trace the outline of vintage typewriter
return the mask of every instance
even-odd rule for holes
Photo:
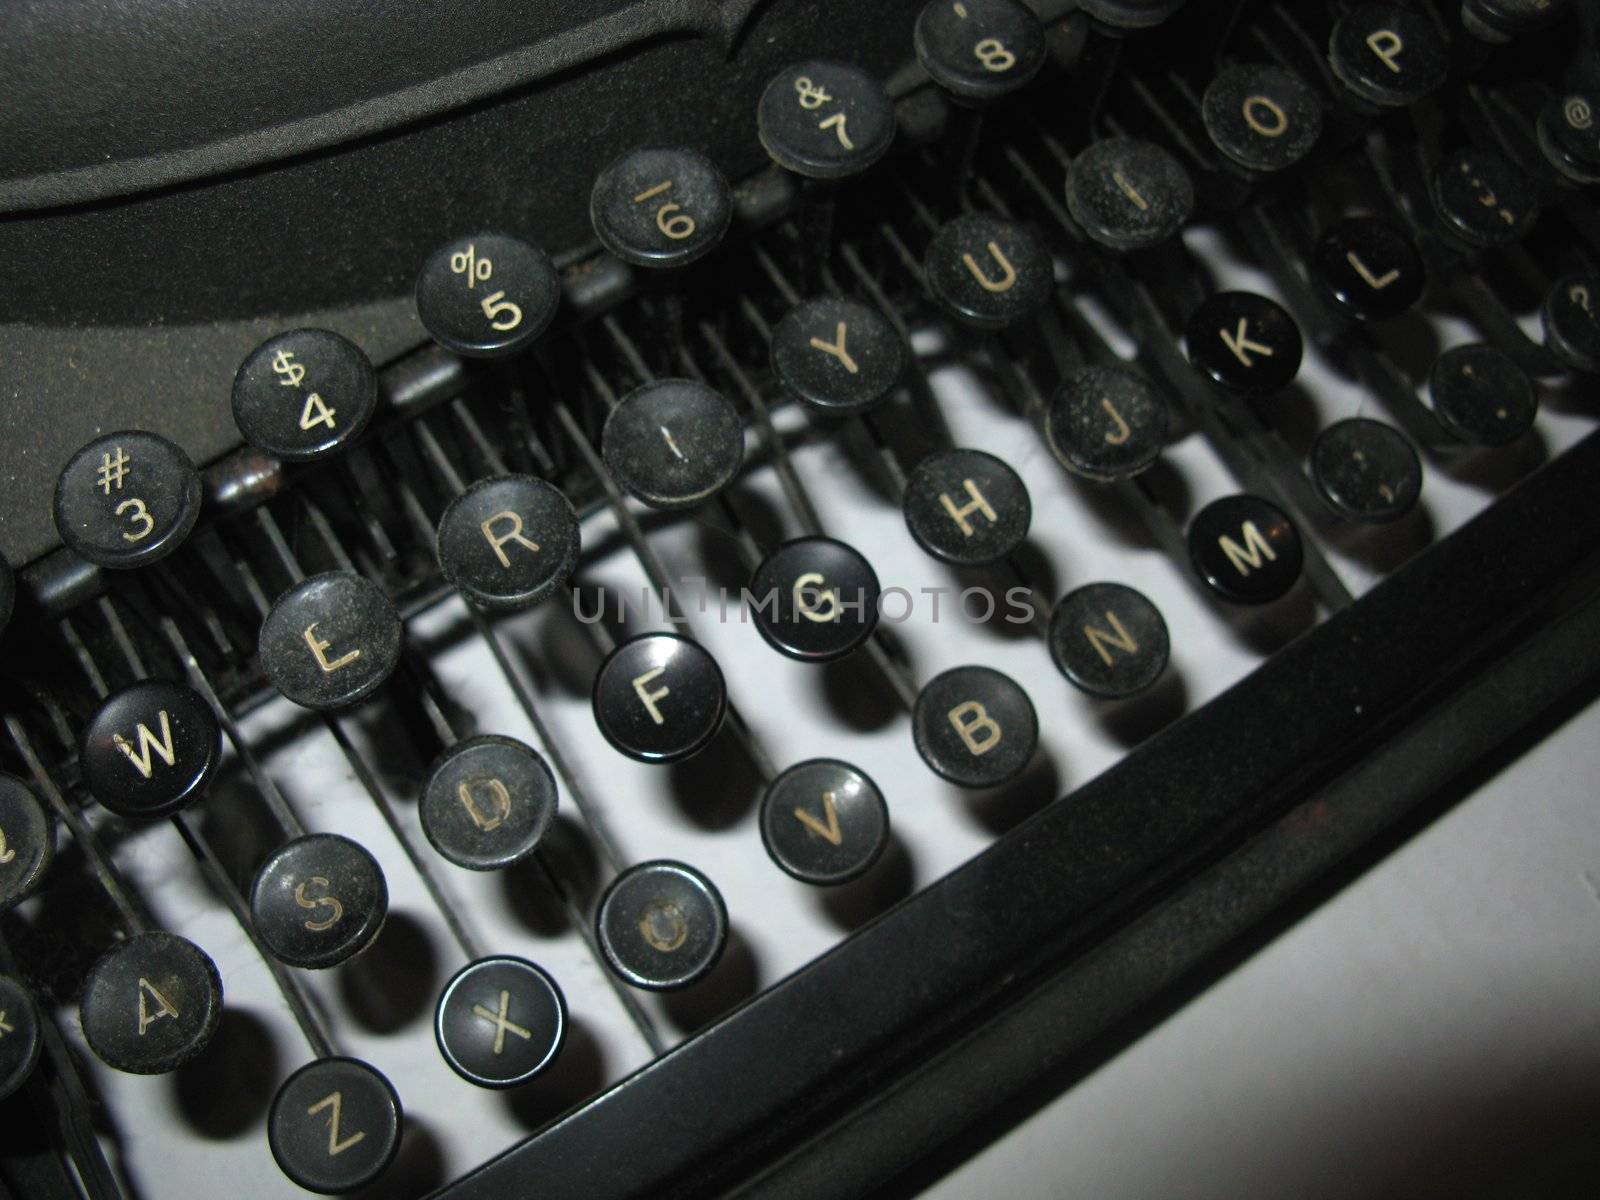
[[[1600,656],[1600,453],[1592,385],[1600,364],[1600,5],[1562,0],[573,0],[568,4],[60,0],[14,6],[0,35],[5,408],[0,744],[0,1191],[29,1198],[238,1196],[665,1197],[908,1194],[918,1165],[1028,1089],[1063,1087],[1319,886],[1435,812],[1457,777],[1592,684]]]

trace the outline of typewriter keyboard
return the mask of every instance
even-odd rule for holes
[[[599,1094],[832,948],[1213,698],[1591,432],[1600,349],[1600,229],[1589,187],[1600,175],[1592,102],[1600,65],[1565,5],[1494,2],[1323,5],[931,0],[906,36],[908,71],[884,81],[840,60],[799,62],[775,75],[746,123],[774,165],[733,182],[693,148],[623,147],[587,197],[596,248],[557,263],[530,232],[463,229],[417,267],[416,306],[430,341],[378,368],[340,333],[285,327],[241,363],[230,399],[245,448],[201,469],[155,433],[107,429],[62,471],[53,510],[72,563],[48,609],[19,607],[6,638],[0,788],[0,1093],[47,1088],[56,1113],[136,1196],[426,1195]],[[112,1196],[93,1153],[78,1153],[89,1194]]]

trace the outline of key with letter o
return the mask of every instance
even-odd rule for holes
[[[966,788],[986,788],[1005,783],[1024,771],[1038,745],[1038,724],[1035,709],[1025,691],[1007,676],[984,666],[963,666],[938,675],[920,691],[913,713],[913,733],[916,749],[925,762],[938,776]]]
[[[689,986],[710,972],[723,952],[728,926],[726,910],[718,890],[702,873],[683,863],[663,860],[637,864],[616,877],[597,906],[596,939],[611,970],[634,986],[659,992]]]
[[[306,1064],[291,1075],[278,1090],[268,1115],[268,1143],[275,1162],[288,1178],[299,1187],[323,1194],[341,1194],[356,1191],[374,1182],[392,1162],[399,1145],[402,1122],[401,1101],[387,1078],[365,1062],[347,1057],[327,1057]]]
[[[1255,64],[1235,64],[1225,67],[1207,87],[1202,100],[1202,116],[1211,141],[1231,161],[1251,171],[1278,171],[1295,164],[1309,153],[1320,135],[1324,118],[1317,94],[1298,76],[1279,67]]]
[[[577,564],[581,548],[581,533],[577,515],[563,493],[547,481],[524,475],[504,475],[477,481],[449,503],[440,519],[436,549],[444,576],[472,603],[484,609],[507,611],[530,607],[548,598],[567,581]]]

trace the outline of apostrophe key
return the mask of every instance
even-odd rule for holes
[[[1261,397],[1276,394],[1291,383],[1299,371],[1303,353],[1302,335],[1292,316],[1283,307],[1267,297],[1245,292],[1225,292],[1212,295],[1192,313],[1184,332],[1189,361],[1220,387],[1236,394]]]
[[[628,492],[652,508],[679,509],[697,506],[719,493],[738,473],[744,454],[744,430],[737,412],[726,398],[705,384],[689,379],[658,379],[644,384],[625,395],[607,417],[601,441],[602,457],[615,480]]]
[[[1600,373],[1600,274],[1588,273],[1565,276],[1554,283],[1547,294],[1540,312],[1546,347],[1564,364],[1576,371],[1593,374]]]
[[[1430,15],[1421,11],[1392,4],[1363,3],[1346,12],[1335,25],[1327,53],[1334,74],[1354,96],[1375,106],[1390,107],[1410,105],[1443,85],[1449,69],[1449,48]]]
[[[430,336],[447,348],[466,357],[503,358],[518,354],[543,334],[553,319],[561,297],[561,281],[548,255],[540,248],[503,234],[483,233],[456,240],[432,253],[423,265],[416,284],[417,313]]]
[[[1323,119],[1321,100],[1308,84],[1298,76],[1280,67],[1255,64],[1235,64],[1225,67],[1205,88],[1201,110],[1206,130],[1215,146],[1232,162],[1251,171],[1274,172],[1293,166],[1311,152],[1321,134]]]
[[[1089,584],[1071,591],[1054,606],[1049,623],[1049,644],[1052,660],[1065,679],[1089,695],[1106,699],[1126,698],[1147,690],[1161,677],[1168,663],[1170,644],[1167,626],[1158,608],[1145,595],[1121,583],[1106,582]]]
[[[1516,440],[1531,428],[1539,406],[1532,381],[1508,354],[1486,343],[1457,346],[1440,354],[1433,364],[1428,382],[1434,413],[1449,432],[1464,442],[1486,446],[1501,446]]]
[[[850,764],[836,759],[811,759],[789,767],[768,785],[761,802],[760,831],[769,857],[782,871],[805,883],[821,886],[836,886],[860,877],[878,861],[889,842],[890,828],[888,808],[880,789],[865,773]]]
[[[296,838],[277,848],[258,869],[251,888],[249,902],[252,920],[263,941],[277,958],[290,966],[321,970],[341,964],[368,947],[380,931],[388,911],[388,890],[382,869],[369,851],[354,841],[336,834],[316,833]]]
[[[377,376],[366,354],[351,341],[331,331],[307,328],[278,334],[264,342],[244,360],[233,380],[232,407],[235,423],[248,442],[283,460],[308,462],[342,450],[361,434],[377,409]]]
[[[1352,217],[1341,221],[1324,232],[1316,244],[1312,264],[1312,279],[1322,294],[1342,314],[1359,319],[1380,320],[1396,316],[1413,306],[1422,294],[1425,278],[1423,262],[1412,240],[1395,225],[1376,217]]]
[[[474,483],[449,503],[439,521],[437,536],[438,559],[443,576],[471,603],[488,610],[511,611],[538,605],[563,587],[576,567],[581,547],[581,531],[576,513],[567,497],[548,481],[524,475],[497,475]]]
[[[1139,373],[1123,366],[1089,366],[1080,368],[1060,384],[1048,403],[1045,416],[1045,435],[1050,448],[1062,465],[1076,474],[1104,483],[1133,477],[1153,464],[1165,445],[1169,422],[1169,409],[1159,390]]]
[[[854,301],[835,297],[809,299],[791,309],[773,328],[770,349],[771,366],[784,391],[820,414],[841,416],[870,410],[888,397],[899,383],[905,368],[907,350],[898,332],[880,312]]]
[[[54,847],[49,818],[34,793],[22,780],[8,774],[0,773],[0,857],[0,912],[4,912],[25,898],[37,888],[50,864]]]
[[[432,764],[419,801],[419,814],[425,836],[441,855],[461,868],[483,871],[505,868],[528,858],[538,847],[556,816],[558,795],[555,778],[542,756],[521,741],[498,735],[479,735],[453,744]]]
[[[996,563],[1013,553],[1027,537],[1033,508],[1024,482],[1010,466],[993,455],[971,449],[955,449],[932,454],[917,465],[908,478],[901,502],[909,532],[920,547],[935,558],[959,566],[982,566]]]
[[[1381,422],[1353,417],[1330,425],[1317,436],[1309,456],[1310,475],[1319,493],[1335,512],[1350,520],[1369,523],[1383,523],[1399,519],[1412,510],[1421,494],[1423,471],[1416,450],[1398,430]]]
[[[1432,200],[1443,226],[1453,235],[1472,246],[1488,248],[1510,244],[1524,236],[1538,218],[1539,204],[1536,190],[1523,169],[1495,152],[1470,148],[1450,155],[1434,167],[1431,183]]]
[[[403,630],[394,606],[380,588],[363,577],[344,571],[331,571],[305,579],[278,599],[262,625],[258,641],[262,669],[281,694],[308,709],[329,710],[351,705],[375,692],[399,664]]]
[[[595,232],[604,247],[626,263],[647,268],[683,267],[705,256],[719,244],[731,223],[734,208],[728,184],[715,164],[698,152],[684,148],[641,148],[622,154],[597,176],[590,197],[589,213]]]
[[[912,720],[913,736],[918,754],[936,775],[965,788],[994,788],[1014,778],[1026,768],[1037,748],[1039,732],[1036,711],[1025,690],[1008,676],[985,666],[964,666],[943,672],[927,683],[918,696]]]
[[[1190,522],[1187,537],[1191,561],[1202,582],[1216,595],[1236,603],[1265,604],[1285,596],[1299,579],[1304,553],[1299,532],[1284,511],[1260,497],[1242,494],[1220,498],[1203,507]]]
[[[116,693],[103,701],[84,727],[80,745],[80,764],[86,788],[104,807],[128,819],[151,819],[172,815],[200,797],[218,764],[222,750],[221,729],[209,704],[190,687],[168,681],[146,680]]]
[[[721,727],[727,710],[726,684],[714,657],[697,643],[671,633],[644,634],[618,645],[607,657],[593,679],[592,708],[598,729],[617,751],[645,763],[671,763],[691,756],[704,748]]]
[[[171,1071],[197,1057],[213,1036],[222,1015],[222,985],[215,963],[201,949],[182,937],[163,931],[149,930],[135,933],[103,954],[87,972],[78,1006],[84,1038],[99,1059],[121,1071],[137,1074],[159,1074]]]
[[[63,541],[83,558],[101,567],[132,568],[156,562],[174,552],[193,529],[201,508],[201,487],[198,474],[185,452],[165,437],[138,430],[127,430],[99,437],[81,449],[66,465],[57,482],[54,499],[55,525]]]
[[[435,1010],[434,1033],[440,1051],[448,1065],[466,1081],[487,1088],[510,1088],[531,1080],[549,1066],[561,1048],[566,1032],[566,1005],[561,990],[547,972],[531,962],[511,956],[495,956],[472,961],[445,985]]]
[[[629,984],[649,990],[662,991],[683,988],[706,976],[715,967],[727,940],[728,918],[724,902],[712,882],[696,869],[680,862],[661,860],[636,864],[614,879],[599,902],[595,923],[598,943],[610,969]]]
[[[880,586],[871,565],[855,548],[828,537],[808,537],[790,541],[769,554],[757,568],[748,584],[756,627],[771,646],[788,657],[808,662],[828,662],[851,653],[870,637],[877,624]]]
[[[402,1108],[398,1094],[385,1076],[363,1061],[342,1057],[323,1057],[306,1064],[289,1076],[275,1095],[267,1120],[268,1145],[279,1168],[295,1185],[320,1194],[342,1194],[358,1191],[376,1181],[392,1162],[401,1142]]]
[[[26,987],[10,976],[0,975],[0,1101],[4,1100],[19,1089],[34,1069],[39,1057],[42,1043],[40,1017],[35,1001]]]
[[[922,263],[928,286],[939,305],[965,325],[988,331],[1006,330],[1032,318],[1047,302],[1054,283],[1053,268],[1048,249],[1032,230],[990,214],[969,212],[943,225],[929,244]]]
[[[1065,204],[1074,222],[1093,241],[1114,251],[1131,251],[1155,246],[1174,236],[1190,218],[1195,199],[1193,183],[1180,162],[1161,146],[1145,141],[1122,137],[1094,141],[1071,162],[1065,184]]]

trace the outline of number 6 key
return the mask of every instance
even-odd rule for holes
[[[435,251],[425,262],[416,285],[416,309],[425,328],[438,343],[462,356],[485,358],[509,357],[522,351],[547,330],[560,300],[560,279],[548,255],[542,249],[506,235],[487,233],[461,238]]]

